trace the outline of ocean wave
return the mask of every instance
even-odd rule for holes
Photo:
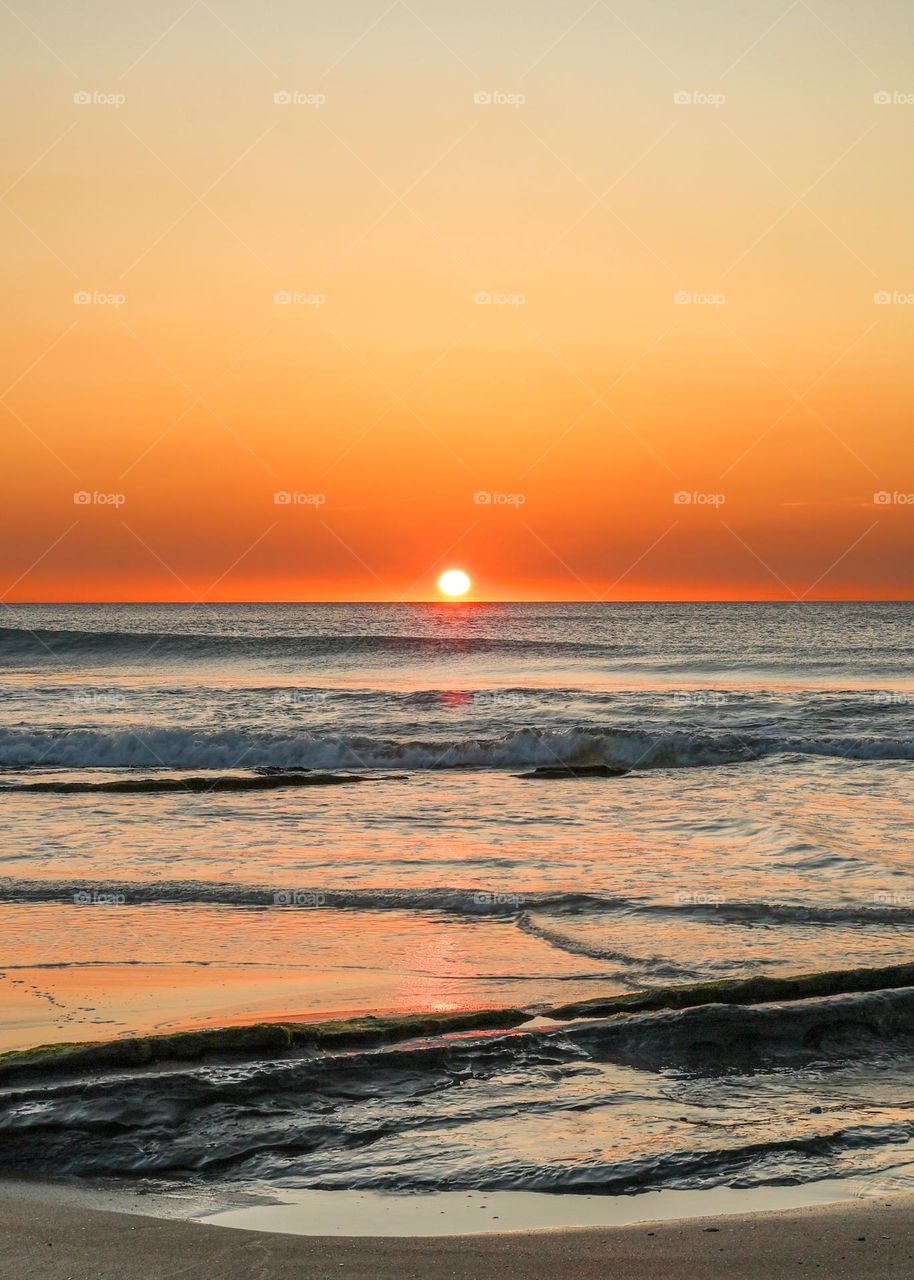
[[[170,904],[248,908],[293,908],[301,906],[343,910],[440,912],[468,917],[491,916],[514,918],[531,903],[543,910],[603,910],[631,906],[630,901],[595,894],[543,892],[524,894],[454,887],[403,889],[398,888],[336,889],[317,885],[289,887],[287,883],[269,886],[219,881],[185,880],[105,880],[103,884],[82,879],[0,877],[0,902],[58,903],[91,902],[94,894],[113,895],[128,905]]]
[[[503,1160],[489,1165],[469,1160],[457,1173],[392,1169],[359,1174],[330,1172],[308,1181],[313,1190],[355,1189],[393,1194],[451,1191],[520,1192],[587,1195],[630,1195],[659,1190],[709,1190],[722,1185],[737,1187],[804,1184],[835,1176],[851,1177],[868,1172],[871,1163],[880,1168],[879,1149],[908,1143],[914,1136],[914,1122],[901,1119],[882,1124],[842,1126],[790,1137],[702,1149],[682,1148],[621,1160],[587,1158],[540,1164],[530,1160]],[[268,1179],[295,1167],[297,1157],[310,1155],[310,1148],[254,1153],[244,1172],[248,1176]],[[846,1171],[835,1173],[843,1158],[847,1163]],[[909,1165],[909,1153],[897,1163]]]
[[[627,978],[633,982],[654,983],[658,981],[673,982],[687,982],[695,980],[699,975],[697,970],[674,964],[662,956],[635,956],[616,947],[600,945],[570,936],[539,916],[523,912],[516,923],[521,930],[544,941],[559,950],[593,959],[624,964]]]
[[[809,737],[717,731],[649,730],[584,726],[562,729],[521,728],[499,735],[450,738],[417,738],[289,732],[266,733],[233,729],[214,730],[140,725],[113,729],[83,728],[62,730],[13,728],[0,729],[0,766],[10,769],[31,767],[217,769],[251,768],[382,769],[394,768],[417,770],[472,768],[502,769],[559,764],[609,764],[641,769],[741,764],[777,754],[809,755],[863,761],[914,761],[914,739],[870,736]]]
[[[764,1004],[707,1003],[669,1012],[637,1014],[587,1023],[571,1031],[576,1043],[593,1054],[655,1070],[701,1064],[715,1071],[789,1065],[840,1058],[857,1060],[900,1040],[906,1053],[914,1049],[914,988],[906,987],[895,990],[880,990]]]
[[[518,628],[507,621],[497,634],[493,625],[488,635],[456,625],[445,633],[345,631],[294,634],[280,630],[243,631],[130,629],[84,630],[73,628],[0,626],[0,667],[52,667],[56,664],[96,666],[170,663],[197,665],[208,662],[328,660],[343,662],[349,654],[356,660],[373,655],[383,662],[400,658],[418,660],[479,655],[559,657],[564,661],[583,659],[659,674],[740,673],[757,668],[771,674],[813,670],[820,673],[865,669],[873,676],[893,677],[914,658],[914,644],[897,644],[883,654],[869,642],[855,645],[842,635],[840,652],[824,650],[812,637],[783,654],[772,648],[768,634],[758,634],[741,653],[683,636],[680,651],[665,651],[636,633],[581,625],[582,619],[573,615],[562,633],[551,624],[547,631],[517,634]],[[277,616],[270,621],[280,629],[283,620]]]
[[[333,888],[316,883],[263,885],[226,881],[186,880],[106,880],[102,883],[80,878],[33,878],[0,876],[0,903],[90,903],[95,895],[114,895],[128,905],[184,905],[292,909],[302,906],[342,911],[408,911],[462,916],[506,918],[560,949],[597,959],[616,960],[632,966],[643,965],[652,986],[658,977],[687,981],[696,975],[672,965],[668,974],[653,966],[670,964],[663,956],[636,957],[610,947],[602,948],[574,937],[567,931],[574,918],[651,916],[660,917],[698,917],[710,923],[779,924],[824,928],[904,926],[914,924],[914,907],[907,898],[897,904],[889,902],[816,903],[724,900],[702,901],[702,895],[691,895],[687,901],[663,901],[578,891],[526,890],[522,885],[501,891],[464,887],[366,888]]]
[[[83,631],[61,629],[0,627],[0,664],[37,660],[43,666],[52,659],[86,662],[188,660],[265,657],[288,658],[323,655],[341,658],[348,653],[410,656],[555,650],[582,653],[626,655],[637,652],[633,646],[591,641],[553,640],[543,641],[513,636],[491,637],[450,634],[445,636],[401,634],[234,634],[209,632]]]
[[[703,1005],[544,1028],[451,1032],[370,1048],[329,1049],[290,1056],[266,1050],[256,1061],[156,1067],[6,1085],[0,1093],[0,1170],[55,1175],[280,1177],[305,1170],[310,1186],[371,1186],[385,1190],[487,1188],[616,1193],[641,1186],[676,1185],[698,1176],[714,1181],[763,1167],[768,1157],[785,1153],[824,1155],[905,1141],[914,1134],[911,1116],[898,1115],[891,1123],[844,1123],[808,1116],[805,1130],[770,1139],[741,1139],[739,1132],[692,1130],[700,1145],[662,1150],[614,1162],[606,1157],[540,1164],[466,1146],[460,1165],[439,1158],[420,1164],[403,1157],[403,1140],[417,1141],[426,1129],[440,1146],[446,1133],[481,1119],[466,1091],[510,1081],[509,1114],[516,1114],[517,1088],[544,1076],[583,1088],[601,1063],[709,1080],[727,1073],[833,1068],[840,1063],[894,1061],[904,1067],[914,1055],[914,989],[902,988],[752,1006]],[[608,1101],[597,1080],[592,1090],[568,1094],[571,1106],[605,1108]],[[394,1135],[400,1145],[392,1158],[358,1165],[357,1152],[375,1152],[380,1141]],[[485,1093],[493,1119],[504,1103]]]

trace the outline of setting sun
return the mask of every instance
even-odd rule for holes
[[[441,574],[438,581],[439,590],[449,596],[462,596],[469,590],[471,583],[469,576],[463,571],[458,569],[450,569]]]

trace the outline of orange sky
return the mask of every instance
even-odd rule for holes
[[[914,84],[907,65],[914,14],[905,3],[700,4],[394,3],[341,0],[332,6],[183,3],[128,7],[54,4],[0,13],[7,134],[0,173],[4,296],[0,366],[0,596],[4,600],[433,598],[442,568],[466,567],[477,599],[910,598],[914,502],[911,433],[914,265],[910,226]]]

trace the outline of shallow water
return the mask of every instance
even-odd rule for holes
[[[3,1047],[277,1017],[518,1005],[529,1007],[696,979],[798,972],[911,960],[914,892],[910,871],[914,699],[912,605],[337,606],[19,606],[0,632],[0,799],[6,820],[0,868],[0,1014]],[[564,1030],[535,1039],[447,1038],[434,1053],[377,1052],[366,1084],[349,1054],[323,1063],[321,1082],[287,1089],[284,1065],[188,1068],[168,1106],[147,1111],[142,1086],[119,1087],[128,1114],[113,1138],[111,1101],[7,1099],[4,1167],[27,1173],[39,1157],[15,1137],[46,1114],[41,1171],[222,1176],[326,1187],[621,1191],[627,1189],[802,1181],[892,1170],[896,1146],[910,1139],[908,1006],[900,1003],[887,1023],[871,996],[827,1007],[813,1030],[793,1017],[784,1037],[730,1009],[708,1025],[673,1014],[654,1020],[671,1053],[608,1047],[604,1033]],[[266,767],[345,770],[365,784],[222,793],[50,794],[27,785],[235,775]],[[627,764],[633,772],[619,779],[527,781],[516,774],[555,762]],[[231,1102],[233,1083],[257,1077],[244,1107]]]

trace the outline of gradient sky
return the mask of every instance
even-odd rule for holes
[[[0,598],[12,600],[430,599],[442,568],[467,568],[478,599],[910,598],[914,494],[912,447],[914,244],[911,240],[914,10],[909,3],[555,0],[274,2],[10,3],[0,8],[6,136],[0,174],[4,298],[0,379]]]

